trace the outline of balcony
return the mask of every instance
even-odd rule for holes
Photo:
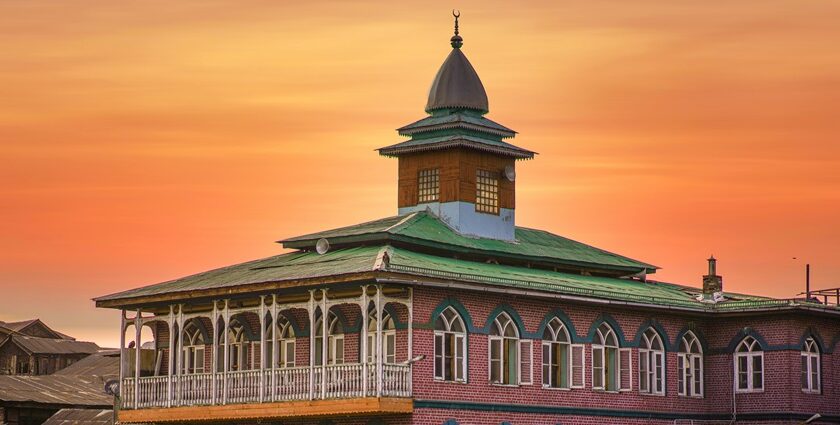
[[[344,364],[313,368],[303,367],[268,370],[240,371],[214,374],[210,373],[155,377],[142,377],[135,383],[135,378],[124,378],[122,387],[121,409],[167,408],[181,406],[221,405],[234,404],[373,397],[411,398],[411,366],[403,364],[383,364],[380,385],[376,385],[376,365],[368,365],[368,382],[364,382],[364,364]]]

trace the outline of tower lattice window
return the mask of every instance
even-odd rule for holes
[[[420,170],[418,174],[418,185],[419,203],[434,202],[439,200],[440,185],[439,180],[439,174],[440,176],[439,168],[430,169]]]
[[[478,169],[476,179],[476,211],[479,212],[493,214],[499,214],[499,176],[494,172]]]

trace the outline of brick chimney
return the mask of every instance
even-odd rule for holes
[[[716,259],[712,255],[708,260],[708,274],[703,276],[703,292],[704,296],[711,297],[715,293],[722,292],[722,276],[718,275],[716,271]]]

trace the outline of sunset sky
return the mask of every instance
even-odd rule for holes
[[[396,160],[379,157],[373,149],[400,141],[394,129],[422,117],[430,81],[450,49],[453,7],[460,8],[464,51],[480,75],[490,99],[490,118],[521,132],[513,143],[540,153],[535,160],[518,163],[517,225],[540,228],[661,266],[654,278],[699,286],[708,255],[716,255],[726,290],[789,298],[804,290],[804,263],[812,263],[812,288],[840,287],[840,1],[755,0],[708,2],[667,0],[506,2],[500,1],[339,2],[198,0],[192,1],[42,1],[0,2],[0,260],[0,321],[39,318],[62,332],[111,347],[118,343],[118,312],[95,309],[91,298],[282,251],[276,239],[393,215],[396,211]]]

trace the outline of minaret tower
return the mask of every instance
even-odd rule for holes
[[[430,210],[459,233],[470,236],[511,241],[515,240],[515,161],[521,159],[532,159],[536,153],[514,146],[504,140],[514,138],[517,132],[484,117],[489,110],[486,92],[476,72],[462,51],[463,39],[459,34],[458,21],[459,13],[452,12],[455,17],[455,31],[450,40],[452,50],[437,73],[431,87],[425,109],[429,116],[398,129],[398,134],[411,138],[407,141],[378,149],[380,155],[399,158],[398,202],[399,214],[425,210]]]

